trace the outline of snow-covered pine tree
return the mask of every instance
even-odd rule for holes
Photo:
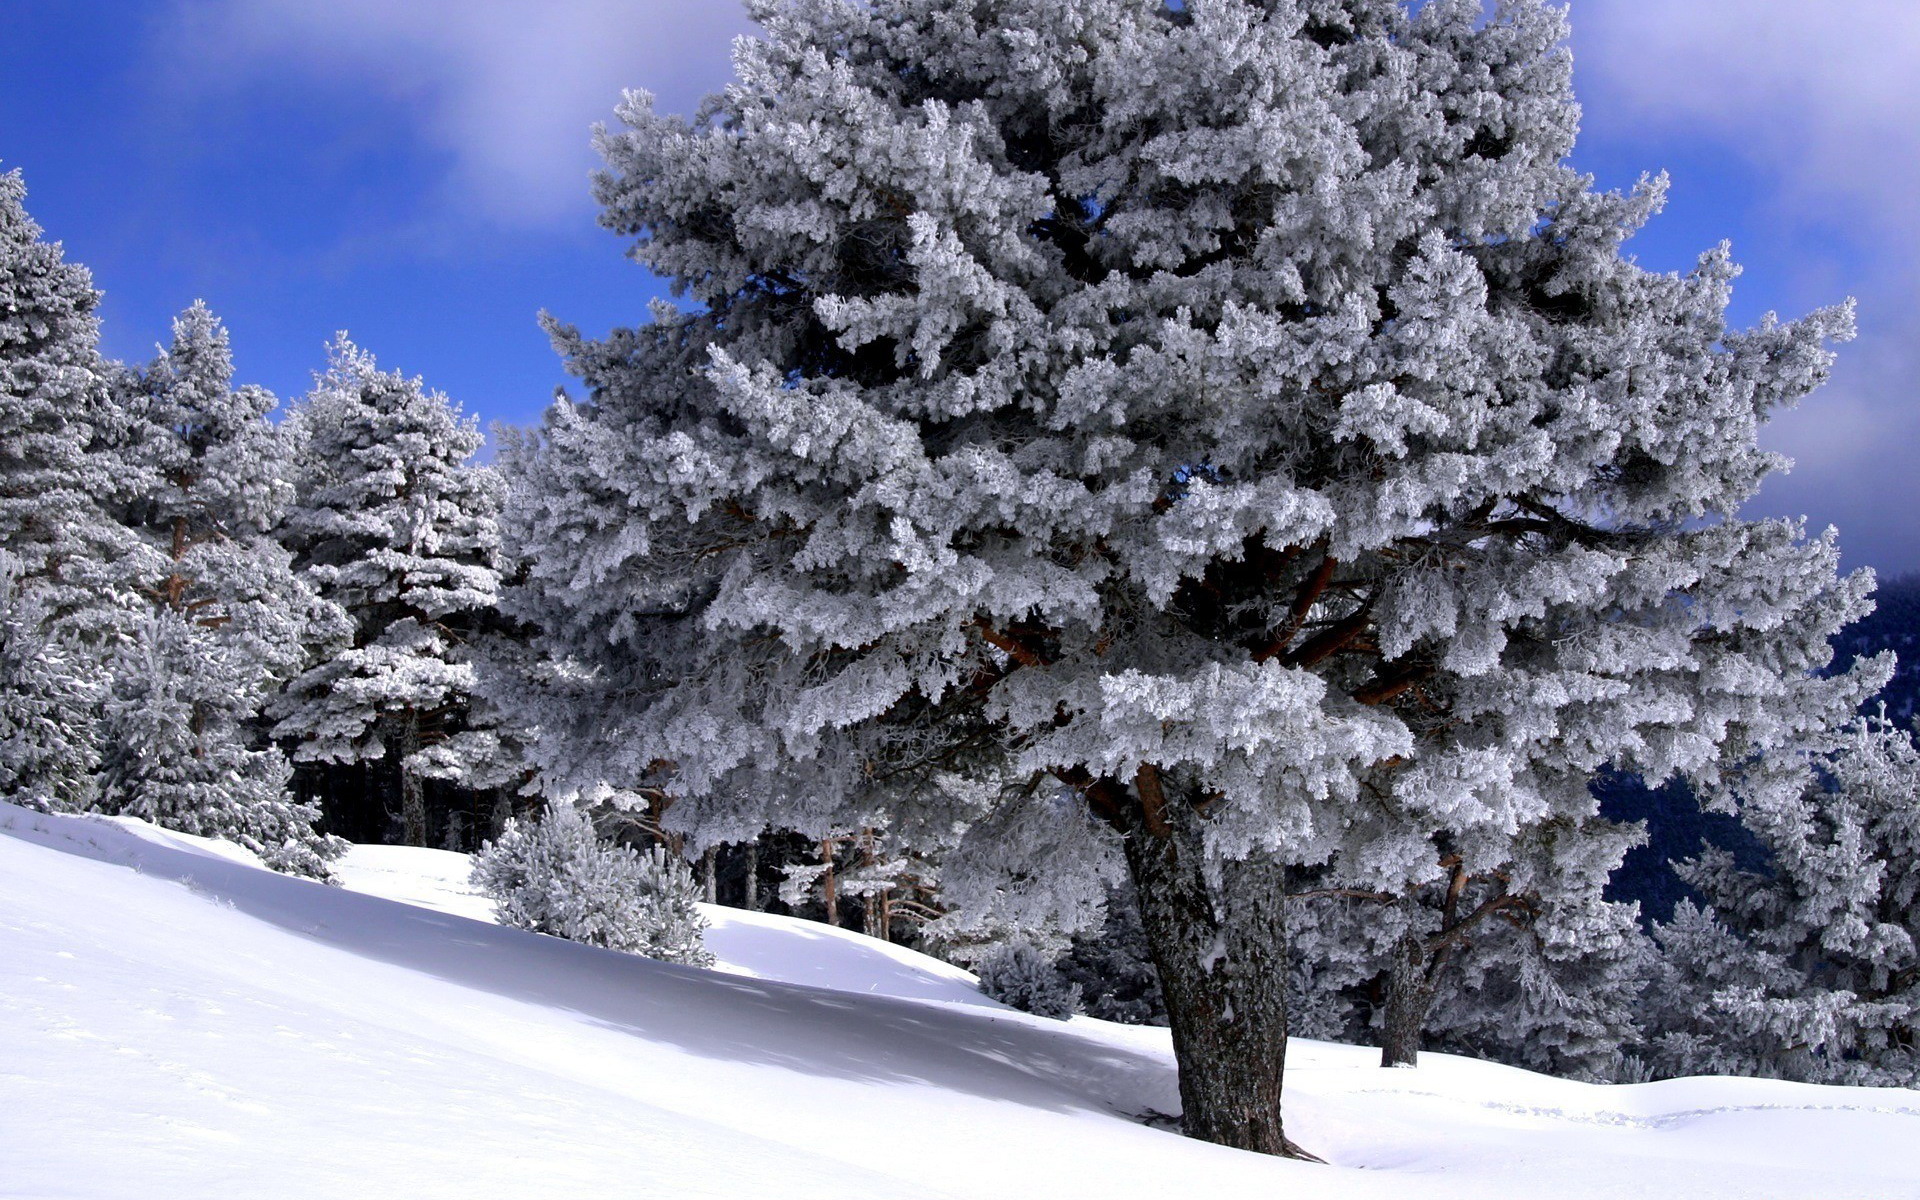
[[[1769,763],[1741,800],[1740,816],[1770,851],[1764,870],[1744,869],[1729,852],[1711,848],[1679,868],[1684,880],[1706,899],[1705,909],[1682,900],[1671,921],[1654,929],[1663,953],[1650,991],[1651,1065],[1662,1074],[1723,1073],[1855,1084],[1920,1086],[1920,753],[1908,731],[1876,717],[1861,719],[1840,734],[1830,752],[1796,763]]]
[[[840,925],[848,914],[859,911],[861,931],[871,937],[891,941],[900,929],[913,934],[944,915],[938,899],[941,855],[952,850],[952,837],[941,843],[921,839],[910,843],[877,819],[855,830],[828,830],[823,833],[795,832],[814,848],[813,855],[780,864],[783,880],[779,893],[780,900],[794,911],[817,903],[825,923]]]
[[[1543,822],[1516,838],[1507,860],[1476,875],[1456,853],[1441,859],[1442,878],[1398,893],[1341,885],[1343,863],[1294,871],[1288,895],[1297,904],[1293,951],[1300,970],[1329,994],[1312,997],[1314,1029],[1323,1036],[1358,1035],[1369,1028],[1382,1046],[1382,1066],[1413,1066],[1429,1031],[1449,1046],[1539,1069],[1596,1077],[1639,1032],[1630,1015],[1642,983],[1646,948],[1634,905],[1608,903],[1603,894],[1611,873],[1641,836],[1639,828],[1591,817]]]
[[[141,481],[113,451],[119,440],[107,394],[112,368],[100,357],[97,309],[100,298],[85,267],[65,261],[60,243],[43,241],[41,229],[24,210],[25,188],[18,170],[0,175],[0,548],[16,556],[22,574],[18,586],[40,594],[36,602],[91,654],[117,642],[136,610],[124,593],[129,559],[139,550],[124,528],[108,516],[106,506],[138,489]]]
[[[276,735],[293,743],[295,761],[384,763],[399,776],[404,842],[425,846],[430,832],[424,780],[437,777],[466,788],[485,789],[509,781],[518,769],[512,731],[476,718],[473,708],[475,673],[469,644],[493,614],[499,585],[498,480],[491,470],[468,462],[483,441],[476,422],[416,378],[385,370],[342,335],[330,348],[330,366],[291,417],[298,444],[297,497],[281,528],[281,541],[294,552],[296,566],[322,597],[343,607],[352,622],[351,646],[299,675],[276,704]]]
[[[347,849],[343,840],[315,831],[318,809],[295,801],[288,792],[290,769],[284,754],[270,744],[256,749],[230,696],[244,692],[256,668],[231,646],[207,638],[193,617],[162,607],[152,612],[136,627],[134,644],[120,652],[114,665],[114,691],[106,704],[102,807],[184,832],[225,839],[249,849],[273,869],[332,882],[329,863]]]
[[[145,371],[123,375],[114,390],[125,440],[120,456],[148,486],[121,506],[120,519],[142,544],[129,588],[153,614],[137,628],[134,648],[120,655],[104,728],[108,744],[103,806],[197,834],[228,837],[255,850],[276,867],[322,878],[345,843],[314,831],[315,811],[287,794],[289,767],[258,726],[263,705],[315,654],[345,639],[345,616],[294,575],[288,553],[270,534],[292,497],[282,437],[266,418],[276,400],[260,387],[234,387],[229,335],[204,305],[196,304],[175,320],[171,344]]]
[[[1058,1020],[1069,1018],[1079,1008],[1081,999],[1079,987],[1056,967],[1055,956],[1022,939],[996,945],[975,967],[981,991],[989,997],[1023,1012]]]
[[[1055,964],[1065,979],[1079,988],[1083,1010],[1091,1017],[1128,1024],[1166,1025],[1166,1012],[1137,906],[1129,884],[1123,879],[1108,886],[1104,919],[1099,926],[1074,935],[1066,953]]]
[[[1614,1079],[1624,1051],[1640,1041],[1639,1008],[1653,949],[1640,924],[1637,905],[1609,902],[1603,894],[1610,871],[1633,841],[1634,830],[1597,822],[1581,830],[1545,829],[1516,861],[1516,869],[1489,891],[1518,897],[1518,904],[1506,908],[1472,904],[1473,891],[1456,912],[1487,912],[1478,928],[1465,928],[1448,953],[1429,957],[1430,1002],[1410,1040],[1423,1034],[1436,1046],[1560,1075],[1599,1080]],[[1420,932],[1427,937],[1445,937],[1444,922],[1433,922],[1430,897]],[[1400,1015],[1390,1009],[1381,1013],[1383,1027]]]
[[[1686,770],[1711,792],[1721,755],[1748,756],[1855,702],[1860,681],[1815,679],[1832,631],[1864,608],[1868,578],[1837,579],[1833,540],[1733,514],[1779,460],[1756,445],[1757,426],[1823,380],[1846,309],[1738,333],[1723,321],[1734,268],[1721,248],[1684,276],[1648,273],[1620,245],[1659,206],[1663,183],[1610,195],[1564,164],[1577,126],[1562,12],[1544,3],[1368,0],[995,0],[959,8],[943,0],[769,0],[751,7],[766,36],[736,45],[737,82],[686,123],[633,95],[602,146],[604,223],[636,239],[632,257],[673,281],[684,305],[597,343],[557,325],[553,336],[588,396],[553,408],[537,441],[517,454],[511,525],[525,573],[511,608],[541,630],[544,672],[526,691],[550,776],[632,776],[667,763],[685,822],[741,771],[783,771],[824,809],[882,788],[897,820],[931,773],[1052,775],[1119,835],[1168,1008],[1189,1135],[1286,1154],[1280,1099],[1286,1040],[1286,868],[1338,862],[1344,884],[1397,894],[1442,878],[1450,855],[1476,877],[1502,868],[1527,830],[1592,815],[1586,776],[1609,760],[1656,780]]]
[[[122,377],[116,398],[127,445],[121,454],[148,484],[123,507],[122,519],[146,543],[149,574],[137,580],[138,591],[154,604],[195,616],[202,626],[238,643],[268,685],[280,683],[305,665],[313,647],[345,636],[344,614],[321,601],[292,568],[289,554],[271,535],[293,500],[288,438],[267,419],[277,402],[271,393],[252,384],[235,388],[229,332],[204,304],[196,303],[174,320],[171,344],[143,371]]]
[[[88,659],[53,632],[47,610],[20,586],[25,568],[11,552],[0,549],[0,799],[41,811],[76,811],[90,806],[97,794],[98,744],[96,726],[102,698],[98,672],[88,669]]]

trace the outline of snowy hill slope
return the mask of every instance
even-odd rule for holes
[[[1177,1104],[1164,1031],[1034,1019],[979,1002],[959,972],[907,952],[776,918],[726,913],[711,942],[733,973],[694,971],[570,944],[476,921],[457,856],[392,849],[355,852],[345,890],[272,875],[230,849],[127,822],[40,816],[0,804],[0,1197],[570,1197],[588,1194],[699,1197],[1130,1197],[1202,1194],[1348,1198],[1506,1196],[1920,1197],[1920,1094],[1718,1078],[1603,1089],[1435,1055],[1415,1071],[1380,1072],[1365,1049],[1299,1042],[1289,1071],[1290,1133],[1336,1165],[1286,1163],[1190,1142],[1124,1115]]]
[[[902,998],[935,1000],[1008,1010],[980,994],[973,976],[959,967],[910,950],[818,923],[718,906],[700,905],[710,924],[705,943],[718,959],[718,969],[729,974]],[[338,873],[348,889],[491,923],[494,906],[469,884],[470,856],[441,850],[396,846],[355,845],[339,865]]]

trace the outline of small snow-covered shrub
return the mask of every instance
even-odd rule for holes
[[[1064,977],[1050,959],[1027,942],[1014,942],[1000,946],[979,962],[976,970],[982,991],[991,998],[1019,1010],[1054,1019],[1065,1019],[1074,1013],[1080,1001],[1080,987]]]
[[[674,963],[705,967],[714,959],[702,944],[706,922],[696,907],[698,888],[689,867],[657,846],[645,853],[601,840],[585,812],[564,803],[530,824],[509,819],[499,839],[486,844],[474,859],[472,882],[496,904],[501,920],[516,927]]]
[[[1083,1011],[1090,1016],[1119,1023],[1164,1026],[1167,1022],[1165,1003],[1151,958],[1131,883],[1108,886],[1105,921],[1100,927],[1074,934],[1067,952],[1057,961],[1057,968],[1064,979],[1078,987]]]

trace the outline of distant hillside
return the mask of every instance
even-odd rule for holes
[[[1622,902],[1639,901],[1643,921],[1667,921],[1682,897],[1701,902],[1698,894],[1684,884],[1672,868],[1676,861],[1698,855],[1704,843],[1732,851],[1744,866],[1757,869],[1765,863],[1765,852],[1756,838],[1733,816],[1703,812],[1685,782],[1673,781],[1651,790],[1634,774],[1607,772],[1596,778],[1590,786],[1606,818],[1623,822],[1644,821],[1648,842],[1629,851],[1611,877],[1606,890],[1607,899]]]

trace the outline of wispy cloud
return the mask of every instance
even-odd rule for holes
[[[1796,0],[1573,0],[1576,72],[1590,127],[1610,138],[1650,137],[1746,161],[1766,191],[1752,200],[1752,217],[1781,235],[1775,243],[1792,248],[1791,291],[1774,301],[1784,307],[1832,301],[1852,292],[1861,299],[1862,336],[1844,351],[1830,388],[1776,424],[1768,439],[1798,461],[1794,472],[1767,485],[1759,506],[1840,524],[1849,559],[1899,570],[1920,570],[1920,491],[1912,462],[1920,453],[1920,323],[1913,313],[1920,275],[1920,6],[1911,0],[1856,0],[1843,6]]]
[[[702,95],[727,82],[731,39],[752,29],[738,3],[678,3],[670,0],[378,0],[180,0],[162,34],[175,84],[214,96],[266,80],[349,81],[389,95],[416,135],[446,156],[448,193],[495,222],[533,226],[576,217],[587,206],[585,178],[596,162],[588,146],[590,125],[610,119],[623,88],[645,87],[661,98],[663,108],[690,113]]]
[[[1920,7],[1911,0],[1857,0],[1842,6],[1797,0],[1705,0],[1652,4],[1639,0],[1584,0],[1573,13],[1580,79],[1590,112],[1607,122],[1718,140],[1768,174],[1779,187],[1780,214],[1897,243],[1903,261],[1887,264],[1910,273],[1920,252],[1920,225],[1913,203],[1920,178]]]

